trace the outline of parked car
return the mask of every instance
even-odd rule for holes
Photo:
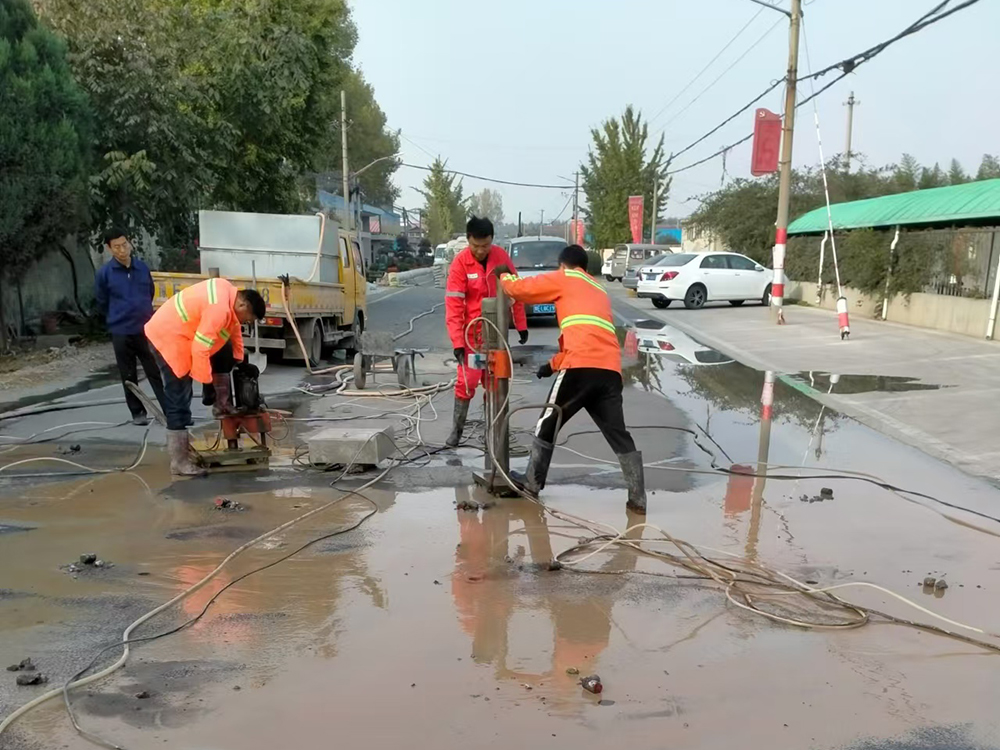
[[[636,334],[639,352],[658,356],[677,363],[695,365],[716,365],[732,363],[734,360],[729,356],[708,347],[675,328],[656,321],[638,321],[633,329]]]
[[[525,236],[511,239],[505,247],[513,262],[517,274],[522,277],[528,277],[558,269],[558,257],[567,244],[564,239],[552,236]],[[555,317],[555,304],[525,304],[526,316],[530,318],[537,317]]]
[[[701,308],[706,302],[724,300],[737,307],[748,300],[758,300],[765,306],[770,304],[772,274],[763,266],[743,255],[732,253],[682,253],[670,256],[652,269],[644,268],[637,286],[638,297],[651,299],[655,307],[662,309],[668,307],[673,300],[681,300],[688,309]]]
[[[675,251],[674,247],[664,245],[646,244],[621,244],[616,246],[612,261],[611,280],[623,281],[629,268],[637,267],[648,263],[652,258]]]
[[[626,272],[625,276],[622,280],[622,285],[627,289],[636,290],[638,281],[639,274],[644,270],[653,268],[659,264],[662,260],[670,256],[670,254],[662,254],[651,258],[641,266],[634,265],[629,267]]]

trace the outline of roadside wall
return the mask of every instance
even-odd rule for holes
[[[893,322],[986,339],[991,300],[922,293],[914,293],[907,297],[898,295],[889,302],[886,320]],[[881,319],[882,298],[864,294],[853,288],[844,288],[851,313],[872,319]],[[791,281],[786,288],[786,298],[816,306],[818,285],[814,282]],[[836,288],[831,285],[824,285],[818,306],[830,310],[836,310]]]
[[[61,309],[75,309],[77,296],[84,310],[88,310],[93,301],[94,259],[88,248],[80,248],[76,240],[68,239],[63,244],[72,259],[72,268],[69,259],[55,248],[27,269],[19,283],[25,323],[39,333],[38,321],[43,312]],[[5,322],[16,329],[22,328],[18,297],[18,283],[7,280],[3,282],[0,290]],[[76,298],[74,294],[74,269],[76,274]]]

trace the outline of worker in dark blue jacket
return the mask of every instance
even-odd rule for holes
[[[162,409],[165,403],[164,390],[160,372],[144,332],[144,327],[153,314],[154,286],[150,270],[142,260],[132,256],[132,247],[123,229],[114,226],[104,234],[103,241],[112,258],[96,272],[95,293],[98,310],[105,316],[123,386],[127,382],[137,383],[137,360],[141,365]],[[125,386],[126,402],[131,413],[133,424],[146,425],[149,421],[145,408],[139,399]]]

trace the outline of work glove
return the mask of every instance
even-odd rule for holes
[[[555,373],[550,363],[546,363],[538,369],[536,374],[539,379],[551,377]]]
[[[519,334],[519,344],[523,345],[528,342],[529,335],[528,330],[525,329],[518,332]]]
[[[513,274],[513,271],[508,264],[501,264],[494,268],[493,274],[498,277],[506,273]]]
[[[453,348],[453,353],[455,358],[458,362],[461,365],[465,364],[465,349],[461,347]]]

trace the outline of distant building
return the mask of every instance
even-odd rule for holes
[[[396,239],[402,229],[401,215],[373,205],[363,204],[361,210],[361,240],[362,254],[366,264],[372,263],[373,252],[392,250]],[[347,221],[345,215],[345,204],[342,196],[321,189],[316,192],[322,208],[334,214],[344,227],[350,227],[352,222]]]
[[[720,252],[729,250],[728,246],[717,236],[715,232],[692,221],[684,221],[681,227],[681,251],[689,253]]]

